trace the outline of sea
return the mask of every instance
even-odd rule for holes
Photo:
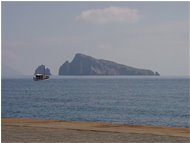
[[[57,120],[76,121],[101,122],[107,122],[115,124],[145,125],[162,126],[181,127],[190,128],[190,77],[178,77],[156,76],[56,76],[52,76],[50,79],[41,81],[33,81],[32,76],[25,78],[2,78],[1,83],[1,117],[26,118],[49,119]]]

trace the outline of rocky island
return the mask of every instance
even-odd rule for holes
[[[124,65],[114,62],[106,60],[101,59],[97,59],[93,57],[79,53],[75,55],[74,59],[70,62],[66,61],[63,65],[60,66],[58,75],[159,75],[159,73],[158,72],[154,72],[151,70],[145,69],[141,69]]]

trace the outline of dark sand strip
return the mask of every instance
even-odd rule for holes
[[[89,122],[73,122],[50,120],[24,119],[7,118],[2,118],[2,142],[6,143],[11,142],[53,142],[76,143],[190,143],[190,128],[180,128],[166,127],[144,126],[136,126],[116,124],[103,123]]]

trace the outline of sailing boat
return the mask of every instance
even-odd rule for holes
[[[43,74],[35,74],[33,78],[34,81],[44,80],[49,79],[49,76],[45,74],[45,65],[44,67]]]

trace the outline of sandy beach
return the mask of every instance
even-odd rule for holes
[[[104,123],[90,122],[74,122],[68,121],[48,120],[34,119],[12,118],[1,118],[2,127],[2,143],[19,142],[53,142],[76,143],[190,143],[190,128],[179,128],[167,127],[145,126],[136,126],[117,124]]]

